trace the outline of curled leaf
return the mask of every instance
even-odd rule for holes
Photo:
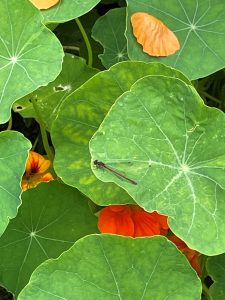
[[[31,0],[31,1],[35,7],[36,6],[39,9],[46,9],[50,8],[55,5],[60,1],[58,0]]]
[[[176,51],[180,49],[180,45],[178,40],[174,33],[161,21],[155,17],[148,14],[148,13],[139,12],[135,13],[131,16],[131,22],[133,29],[133,33],[137,40],[143,47],[143,51],[147,53],[152,56],[168,56],[175,53]]]

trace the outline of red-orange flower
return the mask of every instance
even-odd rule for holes
[[[24,191],[32,187],[36,187],[38,183],[45,181],[49,181],[53,179],[53,177],[51,173],[47,172],[48,169],[51,163],[49,160],[47,160],[41,155],[33,151],[31,151],[30,150],[28,159],[27,159],[25,172],[23,176],[21,184],[22,188],[23,192]]]
[[[158,235],[167,235],[169,229],[167,221],[168,217],[160,214],[155,211],[150,213],[145,211],[145,210],[137,205],[111,205],[104,208],[100,211],[98,221],[98,227],[101,233],[109,233],[122,235],[127,236],[136,237],[140,237]],[[180,251],[184,253],[193,268],[195,269],[199,276],[201,276],[202,272],[199,260],[200,253],[194,250],[189,248],[184,242],[175,235],[172,235],[167,238],[174,243]]]
[[[167,238],[174,243],[181,252],[183,252],[189,261],[191,265],[196,271],[201,278],[202,272],[199,260],[200,253],[195,250],[189,248],[185,243],[185,242],[180,239],[176,236],[174,235],[172,235]]]
[[[159,214],[155,211],[151,213],[147,212],[142,208],[136,205],[110,205],[110,206],[103,208],[100,212],[98,220],[98,227],[101,233],[110,233],[123,235],[127,236],[138,237],[158,235],[166,235],[168,230],[167,217]]]

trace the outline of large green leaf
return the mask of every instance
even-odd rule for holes
[[[38,10],[33,7],[29,1],[3,0],[0,3],[0,25],[1,29],[0,40],[0,109],[0,123],[4,123],[9,119],[11,106],[14,101],[35,90],[40,86],[45,85],[56,78],[61,69],[63,55],[62,46],[52,32],[45,27],[41,22],[42,18]]]
[[[158,61],[174,67],[185,73],[191,80],[204,77],[224,67],[225,65],[225,21],[225,4],[224,0],[217,1],[203,0],[194,1],[184,0],[180,1],[176,0],[169,0],[165,2],[164,0],[127,0],[128,7],[127,22],[127,30],[126,34],[128,41],[128,54],[130,58],[134,60],[151,61]],[[136,39],[133,35],[130,20],[131,15],[136,12],[146,12],[160,19],[175,33],[179,40],[181,46],[180,50],[173,55],[166,57],[153,57],[143,52],[142,46],[137,43]]]
[[[142,299],[151,299],[158,300],[169,299],[183,300],[200,299],[201,289],[201,284],[200,280],[183,255],[178,251],[176,247],[165,238],[160,236],[156,237],[134,239],[125,237],[109,235],[93,235],[77,241],[73,247],[54,261],[49,261],[43,264],[34,272],[29,283],[24,289],[19,296],[18,300],[28,300],[33,299],[37,300],[70,299],[75,299],[79,300],[88,299],[102,299],[106,300],[125,299],[133,300]]]
[[[79,17],[83,15],[89,11],[101,1],[99,0],[63,0],[58,3],[58,4],[47,10],[42,10],[42,14],[44,19],[44,23],[48,23],[55,22],[60,23],[68,21]]]
[[[62,70],[56,80],[50,83],[45,87],[40,87],[36,92],[35,90],[35,95],[40,112],[43,120],[48,128],[50,128],[52,123],[56,116],[58,112],[60,106],[64,99],[87,80],[95,74],[96,74],[98,70],[88,67],[83,59],[70,54],[66,54],[63,61]],[[28,95],[23,98],[15,102],[13,106],[14,111],[20,112],[23,117],[36,117],[35,111],[34,111],[32,103],[30,101],[30,95]]]
[[[217,256],[208,258],[207,263],[207,270],[209,274],[213,281],[213,283],[210,287],[209,291],[212,298],[212,300],[224,300],[225,298],[225,280],[224,282],[225,274],[225,254],[224,254]]]
[[[101,60],[103,65],[108,68],[118,62],[123,61],[128,59],[127,52],[127,41],[124,35],[125,30],[126,26],[126,8],[116,8],[118,9],[113,9],[97,20],[92,30],[92,36],[97,42],[101,43],[104,48],[104,53],[98,56]]]
[[[95,202],[101,205],[115,203],[126,203],[133,202],[131,198],[121,189],[110,183],[104,184],[95,177],[92,172],[90,166],[90,155],[88,145],[90,139],[100,124],[113,103],[124,92],[130,89],[131,85],[138,79],[150,74],[163,74],[166,76],[173,76],[178,77],[187,82],[187,80],[182,74],[175,70],[161,64],[153,63],[148,64],[141,62],[123,62],[113,66],[108,71],[100,72],[88,81],[67,98],[61,107],[57,118],[53,124],[52,133],[52,138],[56,153],[54,164],[55,171],[61,177],[64,182],[77,188],[80,190]]]
[[[125,189],[134,199],[137,203],[148,211],[156,210],[170,216],[169,222],[171,230],[188,243],[189,247],[209,255],[216,255],[225,251],[225,224],[224,220],[225,210],[225,156],[224,152],[225,144],[225,118],[223,112],[216,109],[205,106],[202,100],[192,87],[177,79],[160,76],[148,76],[138,81],[133,86],[130,92],[124,93],[113,106],[90,143],[90,148],[92,155],[92,161],[97,159],[112,166],[137,182],[137,186],[125,180],[121,180],[110,172],[95,167],[92,162],[93,171],[98,177],[107,182],[112,180]]]
[[[0,240],[0,255],[1,259],[0,270],[0,283],[13,293],[17,295],[23,287],[27,284],[31,274],[37,266],[47,259],[57,257],[64,251],[71,247],[76,240],[88,234],[97,232],[96,224],[97,220],[90,210],[86,199],[77,190],[57,182],[41,183],[37,188],[29,190],[23,194],[22,198],[23,202],[19,209],[17,217],[11,220],[5,232]]]
[[[10,219],[16,216],[18,207],[21,203],[20,197],[21,191],[20,182],[25,169],[25,165],[29,150],[31,146],[30,142],[21,134],[17,132],[11,131],[5,131],[0,133],[0,198],[0,236],[1,236],[8,224]]]

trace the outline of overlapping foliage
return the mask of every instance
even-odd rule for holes
[[[38,10],[30,1],[2,0],[0,4],[0,121],[1,125],[0,140],[0,258],[0,285],[6,287],[18,300],[77,299],[200,299],[203,284],[204,296],[214,300],[223,299],[225,294],[224,278],[225,228],[225,177],[224,130],[225,120],[222,100],[216,97],[225,94],[225,79],[220,79],[220,94],[214,73],[225,67],[225,5],[223,0],[208,1],[144,0],[115,1],[85,0],[63,0],[48,10]],[[156,211],[169,217],[169,229],[193,249],[201,254],[202,282],[185,257],[166,237],[133,238],[106,234],[98,234],[97,221],[99,209],[107,204],[137,204],[149,212]],[[179,51],[167,57],[153,57],[145,53],[133,34],[130,19],[132,14],[140,11],[153,15],[161,20],[176,34],[181,46]],[[41,152],[52,161],[53,182],[43,183],[30,190],[22,192],[20,185],[30,149]],[[78,18],[88,13],[96,20],[92,30],[92,40],[88,22],[82,24]],[[75,20],[81,34],[72,40],[71,35],[67,36],[69,26],[75,27]],[[215,281],[208,291],[204,280],[210,276]],[[100,17],[99,12],[104,4],[110,4],[105,15]],[[87,46],[88,58],[81,56],[83,44]],[[115,172],[96,164],[96,160],[101,162]],[[102,45],[102,53],[96,46],[96,41]],[[73,45],[64,44],[65,39]],[[134,184],[125,178],[133,179]],[[208,94],[211,87],[213,95]],[[68,49],[73,52],[64,54]]]

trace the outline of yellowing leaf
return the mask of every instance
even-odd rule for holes
[[[31,0],[31,1],[35,7],[36,6],[39,9],[46,9],[50,8],[55,5],[60,1],[58,0]]]
[[[170,55],[174,53],[181,48],[178,40],[174,33],[161,21],[155,17],[148,14],[148,13],[139,12],[135,13],[131,16],[131,22],[133,29],[133,33],[137,40],[143,47],[143,51],[147,53],[152,56],[166,56]]]

